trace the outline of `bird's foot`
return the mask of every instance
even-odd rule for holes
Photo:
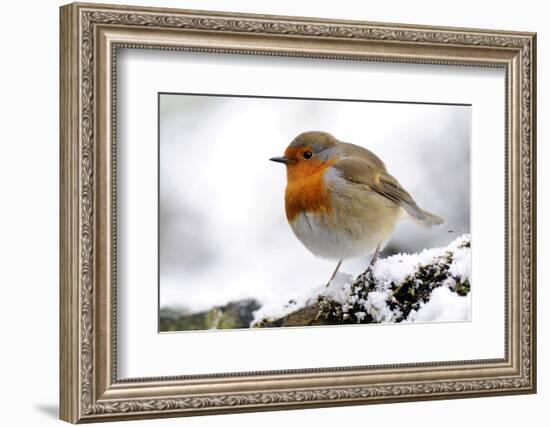
[[[337,264],[337,265],[334,271],[326,285],[326,287],[329,287],[332,281],[335,277],[342,263],[342,260],[340,260]]]

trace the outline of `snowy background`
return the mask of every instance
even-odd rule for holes
[[[441,227],[427,230],[406,219],[399,224],[382,257],[401,252],[416,252],[426,248],[445,246],[461,234],[470,233],[470,107],[465,106],[248,98],[162,94],[160,98],[159,187],[160,191],[159,228],[160,308],[168,307],[197,312],[245,298],[254,298],[262,304],[277,304],[325,283],[335,266],[332,262],[316,258],[296,239],[286,221],[284,210],[285,166],[267,161],[270,157],[282,155],[286,147],[298,133],[308,130],[326,130],[341,140],[368,147],[384,161],[388,169],[412,195],[421,207],[444,218],[446,223]],[[370,260],[370,254],[363,258],[344,262],[341,272],[355,275],[363,271]]]

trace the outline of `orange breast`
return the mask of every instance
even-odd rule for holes
[[[331,163],[312,160],[307,162],[300,162],[299,164],[290,166],[287,171],[287,185],[285,195],[285,208],[288,221],[292,222],[299,213],[306,211],[310,213],[331,213],[332,210],[330,192],[327,188],[323,177]]]

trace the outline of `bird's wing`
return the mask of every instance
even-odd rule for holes
[[[340,142],[339,145],[343,150],[346,157],[358,158],[366,162],[374,168],[373,169],[386,171],[385,165],[379,157],[369,150],[363,147],[348,143]]]
[[[400,206],[411,216],[423,222],[427,219],[426,214],[431,215],[421,209],[416,203],[409,193],[400,185],[398,181],[383,168],[377,167],[366,159],[354,157],[343,157],[334,163],[333,167],[339,171],[341,177],[350,182],[364,185],[370,190],[379,194]]]

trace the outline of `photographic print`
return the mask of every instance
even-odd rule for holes
[[[159,93],[159,331],[176,331],[396,323],[469,321],[471,316],[470,159],[470,105],[347,99],[311,99],[207,94]]]

